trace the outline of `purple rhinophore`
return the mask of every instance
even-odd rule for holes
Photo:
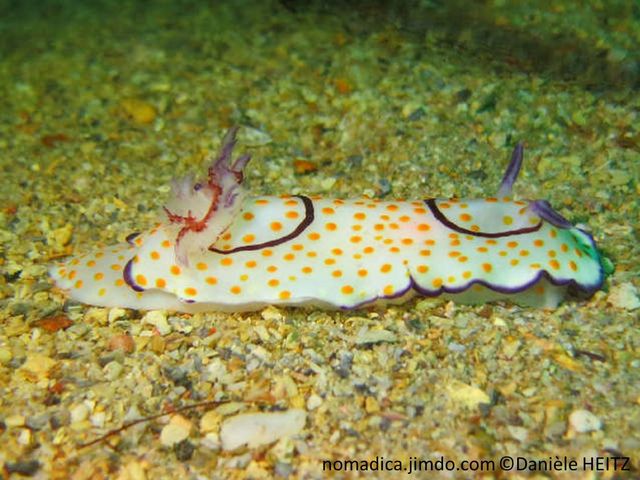
[[[573,225],[559,213],[552,208],[548,201],[544,200],[536,200],[529,203],[529,208],[541,218],[547,221],[556,227],[566,229],[571,228]]]
[[[512,153],[511,159],[500,185],[497,195],[500,197],[508,196],[511,194],[512,188],[517,178],[523,162],[523,143],[519,142],[515,147]]]

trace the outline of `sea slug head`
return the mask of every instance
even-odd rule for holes
[[[225,136],[219,154],[211,158],[206,180],[196,182],[191,176],[173,182],[173,195],[164,209],[170,224],[176,227],[175,252],[178,263],[188,266],[190,255],[203,252],[220,237],[232,222],[242,207],[246,193],[242,185],[243,179],[243,170],[250,159],[250,155],[243,155],[232,161],[232,154],[236,141],[237,127],[232,127]]]

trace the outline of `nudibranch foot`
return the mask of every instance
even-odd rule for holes
[[[523,161],[523,145],[516,146],[496,197],[481,199],[433,198],[411,201],[384,201],[369,198],[349,199],[327,199],[295,195],[271,196],[247,196],[242,187],[244,169],[249,160],[248,154],[232,159],[237,129],[231,129],[225,137],[219,155],[213,158],[203,182],[186,179],[174,185],[173,197],[166,206],[167,220],[148,232],[127,237],[127,243],[78,256],[50,269],[55,283],[74,299],[92,305],[192,312],[209,310],[232,311],[256,310],[267,305],[313,306],[325,308],[348,309],[404,301],[416,295],[441,296],[469,304],[500,300],[540,307],[554,307],[570,292],[588,296],[600,288],[604,280],[603,262],[590,235],[568,221],[543,200],[514,200],[509,198]]]

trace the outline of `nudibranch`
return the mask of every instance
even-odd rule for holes
[[[523,161],[523,144],[516,145],[496,197],[483,199],[431,198],[414,201],[385,201],[370,198],[350,199],[329,199],[299,195],[249,197],[243,187],[243,170],[251,157],[245,155],[233,160],[237,128],[228,131],[218,156],[211,159],[206,179],[197,182],[187,178],[173,185],[173,197],[164,209],[166,220],[146,233],[130,235],[125,243],[81,255],[53,267],[50,273],[58,287],[68,292],[71,299],[90,305],[192,312],[209,310],[230,311],[250,311],[269,305],[310,305],[328,308],[351,309],[384,302],[399,302],[415,295],[443,296],[466,303],[506,300],[531,306],[554,307],[570,292],[588,296],[603,286],[604,265],[590,234],[572,224],[543,200],[522,201],[509,198]]]

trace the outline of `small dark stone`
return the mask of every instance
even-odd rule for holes
[[[192,381],[188,377],[188,372],[186,369],[179,367],[164,367],[164,374],[177,386],[181,386],[190,391],[192,387]]]
[[[388,179],[384,178],[378,181],[378,184],[379,188],[378,188],[376,193],[376,197],[381,198],[386,196],[392,191],[392,187],[391,183]]]
[[[426,115],[424,108],[420,107],[416,109],[408,116],[408,120],[412,121],[416,121],[421,119],[422,118]]]
[[[351,167],[353,167],[357,168],[361,166],[363,161],[363,156],[361,155],[352,155],[347,158],[347,161]]]
[[[15,473],[20,475],[31,476],[35,475],[42,465],[36,460],[30,460],[28,461],[20,461],[12,463],[9,462],[5,463],[4,468],[9,474]]]
[[[191,459],[195,450],[195,446],[187,439],[181,441],[174,445],[174,452],[178,461],[187,461]]]
[[[456,93],[456,99],[458,103],[466,102],[470,97],[471,97],[472,93],[470,89],[465,88],[461,90]]]

